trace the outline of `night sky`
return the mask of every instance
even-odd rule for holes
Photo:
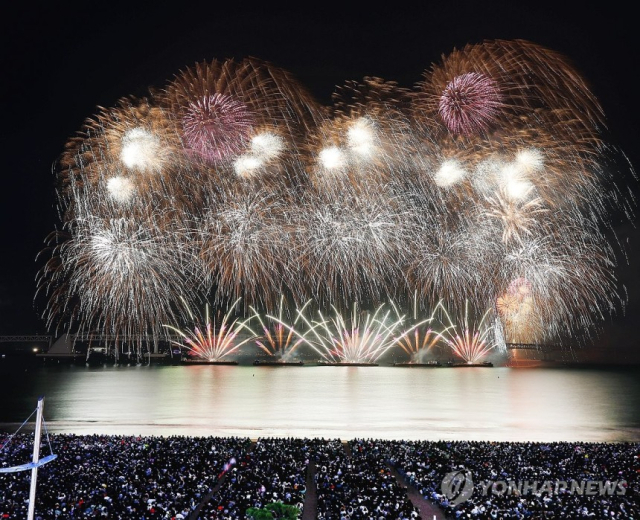
[[[615,2],[601,2],[595,10],[586,2],[523,3],[478,1],[474,2],[421,2],[419,9],[405,3],[383,2],[384,10],[367,3],[358,8],[333,5],[284,9],[263,2],[261,9],[234,8],[235,2],[209,2],[200,4],[173,1],[174,7],[156,6],[143,9],[111,2],[37,6],[24,3],[2,17],[2,174],[2,274],[0,278],[0,334],[48,333],[40,316],[42,305],[34,304],[36,272],[43,263],[35,261],[47,235],[58,225],[52,168],[65,143],[100,106],[109,107],[125,95],[145,96],[149,87],[162,87],[176,74],[199,61],[254,56],[288,70],[321,101],[328,104],[336,85],[374,75],[410,87],[421,79],[422,72],[457,47],[492,39],[526,39],[566,55],[584,76],[604,108],[610,131],[608,141],[622,148],[635,168],[640,170],[638,81],[639,49],[635,14]],[[629,250],[629,264],[618,269],[619,280],[627,287],[629,302],[625,313],[620,312],[603,325],[605,335],[599,342],[630,351],[636,347],[637,318],[640,314],[640,282],[636,273],[640,260],[640,232],[624,225],[618,233]]]

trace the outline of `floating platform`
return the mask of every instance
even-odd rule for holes
[[[207,360],[189,359],[184,359],[182,362],[183,365],[239,365],[238,361],[211,361]]]
[[[459,362],[455,363],[448,363],[442,366],[447,367],[457,368],[464,367],[494,367],[493,363],[489,362],[475,363],[470,363]]]
[[[271,361],[256,360],[253,363],[254,366],[303,366],[304,362],[300,361],[296,362]]]
[[[87,356],[83,353],[38,353],[35,357],[45,361],[48,360],[56,360],[57,362],[64,361],[70,362],[77,361],[84,361]]]
[[[85,353],[78,352],[62,353],[49,353],[36,354],[36,358],[42,360],[43,363],[69,363],[93,366],[98,366],[108,364],[115,364],[119,365],[130,364],[165,364],[167,363],[180,364],[180,358],[162,353],[146,353],[138,357],[138,356],[122,353],[116,358],[113,353],[106,354],[99,352],[91,352],[89,356]]]
[[[336,362],[318,362],[317,365],[320,366],[353,366],[358,367],[363,366],[380,366],[376,363],[364,363]]]
[[[431,368],[436,368],[444,366],[439,362],[417,363],[412,363],[408,362],[406,363],[394,363],[393,366],[396,367],[410,367]]]

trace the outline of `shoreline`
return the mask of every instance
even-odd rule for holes
[[[248,438],[254,441],[260,438],[280,439],[285,438],[308,439],[339,439],[343,442],[349,442],[356,439],[372,439],[384,441],[453,442],[472,442],[534,444],[565,443],[602,444],[640,444],[640,428],[627,431],[611,437],[582,437],[532,436],[528,438],[517,434],[511,436],[499,435],[469,435],[462,432],[430,432],[423,435],[395,435],[377,430],[373,431],[336,429],[309,430],[311,429],[291,431],[244,427],[246,428],[231,427],[214,430],[196,425],[176,425],[164,424],[144,425],[140,424],[86,423],[67,421],[46,421],[48,434],[79,435],[115,435],[127,437],[169,437],[174,436],[196,438],[220,438],[235,437]],[[35,430],[33,423],[0,422],[0,434],[12,434],[18,430],[31,433]]]
[[[224,434],[194,435],[177,433],[169,434],[133,434],[106,432],[77,433],[66,431],[47,431],[51,435],[74,436],[82,437],[87,436],[109,436],[127,438],[161,438],[178,437],[197,440],[202,439],[213,439],[240,438],[247,439],[254,443],[262,439],[272,439],[276,440],[283,439],[312,440],[338,440],[345,445],[360,440],[390,442],[435,442],[456,443],[463,442],[497,444],[535,445],[568,445],[566,444],[591,446],[602,445],[632,445],[637,444],[640,448],[640,440],[614,440],[606,441],[584,440],[508,440],[474,439],[421,438],[402,438],[396,437],[388,438],[365,436],[334,436],[326,435],[304,436],[274,435],[255,436]],[[0,423],[0,435],[11,435],[16,432],[3,428],[7,425],[20,424],[16,423]],[[34,428],[23,427],[20,432],[33,433]]]

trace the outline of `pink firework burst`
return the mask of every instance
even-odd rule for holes
[[[184,137],[189,148],[209,162],[217,162],[239,154],[246,143],[254,123],[253,116],[245,104],[226,95],[216,93],[215,95],[206,96],[195,102],[190,103],[182,121]]]
[[[529,296],[532,290],[532,283],[525,278],[520,277],[511,281],[507,289],[509,294],[523,298]]]
[[[448,129],[454,134],[470,135],[476,132],[486,130],[494,122],[502,104],[502,98],[497,83],[492,79],[482,74],[474,72],[469,72],[455,77],[448,83],[440,98],[439,113]]]

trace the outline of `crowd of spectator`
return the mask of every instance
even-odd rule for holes
[[[261,438],[256,442],[255,446],[231,467],[224,482],[215,492],[208,503],[203,507],[198,517],[202,520],[225,520],[245,518],[245,511],[250,508],[261,508],[272,502],[280,502],[298,507],[302,511],[305,499],[307,470],[310,455],[319,441],[306,439],[284,438]]]
[[[317,496],[318,508],[317,520],[375,519],[420,519],[418,512],[408,498],[405,488],[398,483],[385,462],[375,443],[355,439],[348,448],[338,440],[328,442],[315,452]]]
[[[217,479],[230,459],[241,457],[250,445],[249,438],[186,437],[182,436],[160,437],[131,437],[112,435],[50,435],[42,446],[41,453],[53,452],[58,458],[38,468],[35,519],[48,519],[105,518],[123,520],[172,519],[187,518],[217,483]],[[31,471],[0,473],[0,518],[22,519],[27,517]],[[33,434],[20,434],[0,438],[0,467],[9,468],[32,460]]]
[[[390,464],[397,468],[426,498],[440,505],[450,518],[468,518],[480,520],[517,519],[640,519],[640,505],[638,501],[640,486],[640,443],[592,443],[476,442],[378,441],[377,446],[384,452]],[[442,483],[447,474],[468,474],[473,484],[473,492],[469,498],[459,504],[448,488],[443,490]],[[492,485],[499,482],[508,484]]]
[[[548,443],[516,442],[355,440],[345,444],[338,439],[261,438],[256,441],[235,437],[140,437],[109,435],[77,435],[57,434],[44,437],[40,454],[55,453],[57,458],[39,468],[35,519],[69,520],[81,518],[104,518],[118,520],[245,520],[248,508],[262,508],[275,501],[294,506],[302,513],[306,504],[317,520],[420,520],[419,511],[408,497],[406,485],[413,486],[424,499],[438,505],[447,518],[483,520],[582,519],[640,520],[640,443]],[[0,519],[27,519],[31,471],[0,472]],[[31,461],[34,434],[0,435],[0,470]],[[443,485],[449,475],[468,476],[451,486]],[[490,483],[510,483],[508,490]]]

